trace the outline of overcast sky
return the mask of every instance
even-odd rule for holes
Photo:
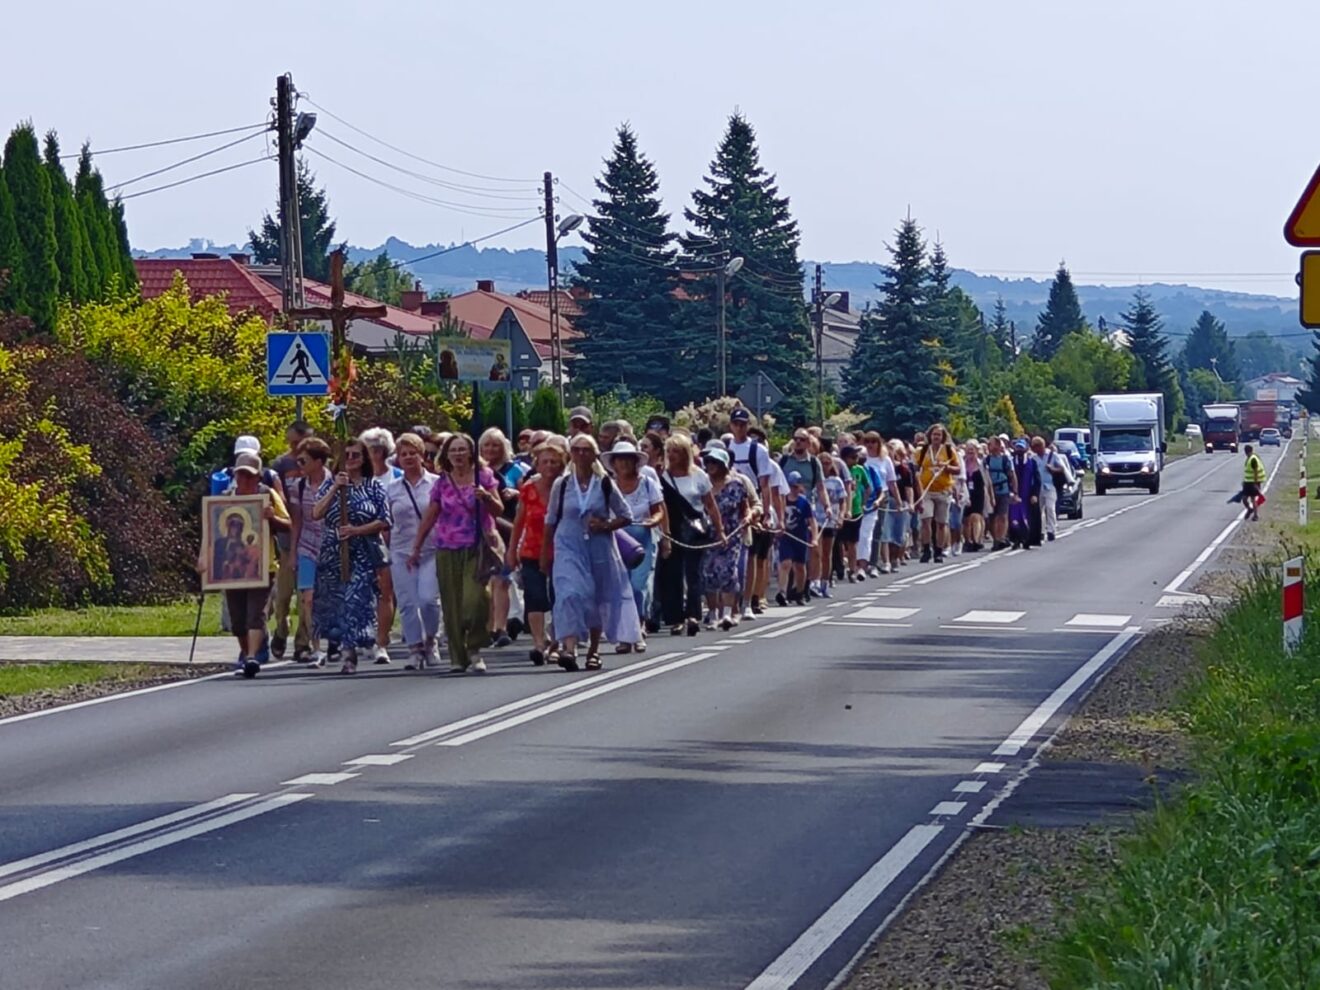
[[[276,75],[290,70],[300,91],[357,127],[418,156],[471,172],[530,181],[494,183],[439,171],[376,144],[322,114],[310,145],[389,183],[479,210],[534,208],[534,188],[547,168],[562,178],[560,213],[580,208],[565,186],[587,195],[620,121],[630,121],[660,171],[663,193],[676,218],[705,171],[731,111],[740,107],[758,131],[764,165],[775,172],[801,226],[804,258],[841,261],[881,259],[893,228],[909,208],[932,237],[938,232],[954,265],[988,273],[1048,274],[1062,257],[1083,282],[1177,281],[1291,294],[1297,253],[1281,239],[1281,224],[1320,158],[1315,94],[1305,57],[1320,29],[1316,0],[1080,0],[893,2],[594,2],[275,2],[263,4],[68,1],[7,6],[5,59],[0,62],[0,125],[30,117],[41,131],[56,128],[69,152],[85,137],[104,148],[254,124],[266,118]],[[262,163],[127,202],[131,239],[138,248],[181,245],[193,236],[237,242],[275,199],[275,165]],[[415,243],[458,241],[504,227],[510,214],[471,215],[407,198],[312,157],[346,239],[372,245],[393,234]],[[229,137],[101,157],[99,166],[112,184],[229,141]],[[450,190],[390,170],[326,139],[328,133],[414,171],[515,196],[511,201]],[[130,192],[262,154],[259,138],[124,190]],[[536,246],[542,231],[535,223],[490,244]]]

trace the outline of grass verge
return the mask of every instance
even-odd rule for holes
[[[0,615],[0,636],[191,636],[197,616],[197,600],[193,598],[160,605],[144,606],[91,607],[73,610],[45,609],[14,615]],[[220,594],[213,593],[205,596],[200,635],[220,635]]]
[[[102,685],[111,687],[121,684],[137,683],[145,678],[160,677],[161,671],[148,665],[129,664],[56,663],[52,664],[0,664],[0,698],[12,698],[40,691],[58,690],[81,685]]]
[[[1308,609],[1309,632],[1298,656],[1286,657],[1281,645],[1278,575],[1259,569],[1202,647],[1207,671],[1188,696],[1186,715],[1196,781],[1144,819],[1123,846],[1114,869],[1084,896],[1062,935],[1044,955],[1054,988],[1245,987],[1312,987],[1320,985],[1320,683],[1315,662],[1320,656],[1320,607]],[[1320,580],[1306,589],[1313,603],[1320,594]]]

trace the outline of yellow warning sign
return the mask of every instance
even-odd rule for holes
[[[1298,247],[1320,247],[1320,169],[1317,169],[1298,200],[1284,227],[1285,239],[1291,244]]]
[[[1309,328],[1320,328],[1320,251],[1305,251],[1301,257],[1301,268],[1298,281],[1300,287],[1299,318],[1302,325]]]

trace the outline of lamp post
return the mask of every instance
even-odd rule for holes
[[[574,214],[566,217],[555,226],[552,211],[553,206],[550,173],[546,173],[547,225],[547,250],[550,330],[551,338],[551,370],[561,408],[564,404],[564,382],[559,310],[557,245],[559,240],[580,226],[585,219],[583,215]]]
[[[842,298],[841,294],[836,292],[825,295],[818,286],[814,293],[815,314],[816,346],[815,350],[818,424],[823,426],[825,418],[823,356],[824,309],[834,305]]]
[[[735,256],[717,270],[717,292],[719,307],[718,330],[718,395],[722,397],[727,394],[727,335],[725,315],[725,281],[737,273],[744,266],[744,257]]]
[[[1217,382],[1216,401],[1222,401],[1222,387],[1225,383],[1217,369],[1217,358],[1211,356],[1210,360]]]

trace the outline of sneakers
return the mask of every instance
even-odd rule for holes
[[[788,601],[783,591],[781,591],[776,594],[775,599],[776,604],[781,607],[787,607]]]
[[[242,676],[247,679],[251,679],[256,677],[260,669],[260,665],[255,659],[248,659],[243,665],[241,672]]]
[[[536,648],[529,651],[529,659],[533,666],[544,666],[546,663],[546,658],[544,653]]]
[[[278,660],[283,660],[287,649],[287,636],[279,636],[277,635],[271,638],[270,651]]]
[[[487,667],[484,660],[478,655],[474,655],[471,660],[467,669],[469,673],[483,674],[487,672]]]
[[[751,606],[749,605],[743,607],[741,614],[741,619],[744,621],[749,621],[754,620],[755,614]]]
[[[921,551],[921,554],[919,559],[921,563],[927,563],[931,562],[932,556],[932,551],[930,545],[924,545]]]
[[[410,671],[423,669],[425,665],[425,652],[421,649],[414,648],[409,651],[408,658],[403,669]]]
[[[357,660],[355,650],[351,649],[341,650],[342,665],[341,663],[340,673],[347,675],[355,674],[357,669]]]
[[[373,663],[377,665],[386,665],[391,663],[387,648],[379,645],[374,648],[373,657]]]
[[[755,616],[759,616],[765,614],[765,608],[764,603],[755,600],[752,606],[752,611]]]
[[[502,631],[494,635],[491,645],[494,648],[503,648],[511,645],[512,641],[511,637],[506,633]]]
[[[440,662],[440,646],[438,640],[432,639],[427,647],[424,662],[424,666],[439,666]]]
[[[875,566],[868,566],[867,571],[867,576],[873,579],[878,577],[881,573],[885,573],[881,568]]]
[[[727,615],[720,619],[719,625],[720,629],[726,632],[732,629],[734,623],[730,616]]]
[[[946,558],[944,553],[940,548],[935,548],[933,559],[935,563],[944,563]]]
[[[704,629],[708,631],[712,631],[715,629],[716,621],[716,613],[712,610],[708,610],[701,624]]]
[[[1051,542],[1055,541],[1056,537],[1056,533],[1047,533],[1047,541]]]
[[[327,655],[323,651],[317,650],[308,655],[306,662],[308,667],[315,668],[323,668],[327,662]]]
[[[269,661],[270,657],[270,644],[268,640],[265,640],[256,652],[250,659],[260,665],[263,665]]]

